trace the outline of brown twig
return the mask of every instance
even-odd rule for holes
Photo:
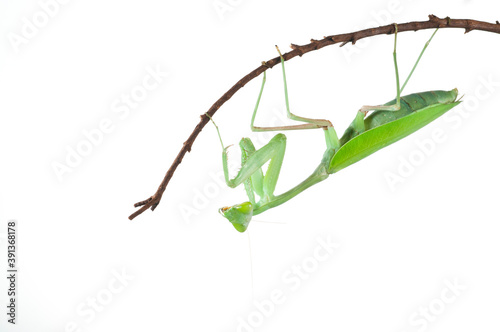
[[[311,43],[302,46],[291,44],[292,51],[282,55],[285,61],[309,52],[314,51],[333,44],[341,43],[341,47],[350,42],[354,44],[359,40],[365,38],[383,34],[393,34],[395,30],[394,24],[367,29],[345,34],[327,36],[320,40],[311,39]],[[498,21],[491,23],[467,19],[461,19],[439,18],[433,15],[429,15],[429,20],[425,21],[411,22],[402,24],[398,24],[398,32],[414,31],[437,28],[464,28],[466,33],[473,30],[477,30],[500,33],[500,25]],[[200,117],[202,118],[186,141],[169,169],[155,194],[147,199],[133,205],[141,208],[128,217],[131,220],[136,217],[149,208],[153,210],[157,207],[165,190],[177,167],[181,162],[186,152],[190,152],[194,141],[205,125],[208,123],[209,119],[204,113]],[[276,57],[268,61],[262,62],[262,65],[258,67],[241,79],[214,103],[207,112],[212,117],[218,109],[246,84],[266,70],[271,68],[280,62],[280,58]]]

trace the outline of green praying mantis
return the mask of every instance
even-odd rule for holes
[[[220,213],[231,222],[235,229],[242,233],[246,230],[252,217],[284,203],[308,188],[324,180],[333,174],[355,163],[377,151],[407,136],[425,126],[459,104],[457,89],[446,91],[429,91],[402,96],[402,92],[412,75],[422,56],[438,29],[437,28],[426,43],[402,87],[400,85],[396,53],[397,37],[397,24],[395,24],[395,32],[393,57],[396,80],[396,98],[383,105],[361,107],[353,120],[340,139],[330,121],[321,119],[313,119],[295,115],[290,111],[285,71],[284,60],[278,48],[281,60],[287,117],[293,120],[303,122],[303,124],[273,127],[256,127],[254,123],[266,80],[266,74],[264,70],[262,83],[251,121],[251,130],[255,132],[314,129],[322,129],[325,137],[326,149],[320,162],[311,175],[290,190],[278,195],[274,193],[283,161],[286,145],[286,136],[279,132],[264,146],[257,151],[250,138],[243,138],[239,144],[241,151],[241,169],[233,179],[229,179],[227,149],[222,142],[219,130],[211,118],[217,130],[223,151],[222,158],[225,180],[229,187],[234,188],[243,183],[249,200],[243,203],[219,209]],[[269,160],[269,165],[264,175],[262,167]]]

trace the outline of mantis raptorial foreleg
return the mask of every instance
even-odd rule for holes
[[[227,148],[223,148],[223,153],[222,157],[224,174],[226,183],[229,187],[234,188],[244,182],[248,192],[251,191],[249,198],[254,198],[253,192],[257,193],[260,197],[272,197],[274,192],[283,160],[286,147],[286,136],[283,134],[276,134],[265,146],[257,151],[249,138],[243,138],[240,142],[240,146],[242,154],[242,166],[235,178],[229,180],[229,171],[227,157]],[[267,161],[270,161],[268,168],[264,177],[261,168]],[[218,134],[222,145],[222,140],[216,125]]]
[[[242,150],[242,154],[246,154],[240,170],[234,179],[229,179],[227,160],[227,153],[224,149],[223,156],[223,164],[225,179],[228,186],[234,188],[244,182],[247,192],[251,192],[249,199],[253,198],[253,203],[255,203],[255,198],[253,192],[257,193],[262,199],[267,200],[273,198],[275,190],[282,164],[286,147],[286,136],[283,134],[277,134],[266,145],[259,149],[250,153],[251,149],[243,148],[244,144],[254,146],[249,138],[243,138],[240,143]],[[263,178],[261,168],[267,161],[271,161]]]
[[[229,170],[227,158],[227,147],[224,147],[220,133],[217,126],[211,117],[207,115],[215,126],[223,149],[223,153],[222,157],[223,163],[223,169],[226,183],[229,187],[234,188],[243,183],[251,203],[255,204],[255,192],[262,199],[267,200],[273,197],[283,160],[286,147],[286,136],[283,134],[276,134],[265,146],[256,151],[252,141],[248,138],[242,138],[239,145],[241,150],[241,158],[242,166],[235,178],[229,180]],[[265,175],[263,174],[262,167],[269,159],[270,161]]]
[[[264,177],[263,172],[260,167],[250,178],[244,181],[245,189],[250,200],[253,204],[256,202],[255,197],[255,192],[261,199],[264,195],[263,188],[263,183]],[[246,163],[250,157],[256,150],[252,142],[249,138],[243,138],[239,144],[241,151],[241,163],[242,165]]]

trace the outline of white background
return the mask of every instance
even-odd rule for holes
[[[500,19],[499,6],[495,1],[429,1],[425,0],[329,1],[65,1],[45,23],[42,6],[49,0],[33,1],[1,1],[0,119],[0,269],[6,270],[5,232],[8,219],[17,220],[19,242],[18,325],[14,328],[6,322],[7,283],[4,277],[0,283],[0,331],[395,331],[498,331],[500,302],[498,188],[500,184],[498,150],[500,94],[498,60],[500,36],[491,33],[453,29],[439,30],[404,93],[457,88],[465,97],[462,106],[413,135],[336,174],[287,203],[254,218],[247,233],[239,234],[216,209],[247,200],[243,188],[230,189],[220,184],[221,150],[213,125],[207,125],[177,170],[157,210],[128,221],[134,203],[152,195],[184,142],[202,115],[227,89],[262,62],[276,56],[275,43],[286,53],[290,43],[305,44],[311,39],[391,23],[427,19],[427,14],[492,21]],[[393,36],[383,35],[343,47],[331,46],[286,62],[291,108],[297,115],[330,119],[341,135],[361,105],[385,103],[395,97],[392,57]],[[261,82],[259,76],[241,90],[214,116],[233,161],[239,162],[238,140],[247,135],[260,147],[273,135],[252,133],[248,125]],[[321,131],[287,132],[288,144],[277,192],[282,192],[305,178],[317,166],[325,146]],[[284,102],[280,67],[270,70],[256,124],[283,123]],[[401,77],[405,78],[432,30],[399,34],[398,52]],[[96,136],[89,152],[58,177],[53,165],[67,164],[68,151],[89,144],[84,132],[94,132],[103,120],[112,124],[111,132]],[[139,91],[149,69],[169,73],[133,108],[124,107],[121,97]],[[339,243],[329,254],[317,241]],[[388,172],[402,180],[391,186],[387,180]],[[36,17],[39,28],[25,35]],[[444,138],[430,145],[434,131]],[[226,4],[226,11],[216,11],[216,4]],[[269,304],[281,292],[280,303]],[[23,37],[21,45],[11,40]]]

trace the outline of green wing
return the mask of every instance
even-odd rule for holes
[[[428,124],[442,115],[461,102],[453,102],[453,103],[433,105],[421,109],[409,115],[369,130],[353,138],[342,146],[333,157],[330,163],[328,173],[334,173],[346,167],[351,165],[377,151],[407,136]]]

